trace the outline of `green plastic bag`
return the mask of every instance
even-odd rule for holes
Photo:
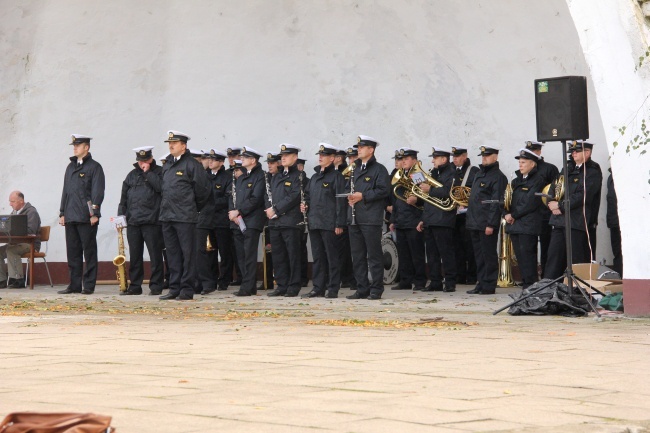
[[[614,311],[624,311],[623,300],[623,292],[609,294],[603,297],[599,302],[599,306],[600,306],[607,310]]]

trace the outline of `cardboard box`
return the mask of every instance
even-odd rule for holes
[[[574,274],[592,287],[586,285],[579,282],[577,283],[589,293],[597,293],[591,287],[596,289],[604,293],[608,292],[615,293],[623,291],[622,280],[614,279],[598,279],[599,265],[595,263],[584,263],[582,264],[574,264],[573,267]],[[564,284],[568,284],[566,278],[564,280]]]

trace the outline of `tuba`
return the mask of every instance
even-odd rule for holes
[[[505,218],[501,218],[499,237],[499,269],[498,273],[497,286],[502,288],[513,287],[515,286],[512,271],[512,266],[514,259],[514,251],[510,237],[506,232],[506,228],[507,224]],[[511,183],[508,183],[504,195],[504,208],[507,212],[510,210],[512,203],[512,198],[513,192]]]
[[[394,175],[391,181],[393,188],[393,192],[396,198],[405,202],[410,196],[414,195],[429,204],[439,208],[444,211],[449,211],[455,208],[456,204],[450,198],[442,199],[430,196],[421,189],[410,177],[414,174],[419,173],[425,178],[424,182],[434,188],[441,188],[443,185],[422,169],[419,160],[411,169],[407,176],[403,169],[399,169]],[[424,207],[414,205],[420,209]]]
[[[118,235],[118,254],[113,260],[113,264],[117,267],[116,274],[118,282],[120,288],[120,292],[126,292],[127,288],[126,269],[126,264],[125,247],[123,233],[123,227],[117,227]]]
[[[542,201],[545,207],[547,206],[549,200],[554,201],[559,201],[563,199],[564,193],[564,175],[560,175],[556,181],[554,182],[555,186],[551,194],[550,188],[554,184],[549,184],[544,187],[542,191]],[[553,198],[549,198],[550,195]]]

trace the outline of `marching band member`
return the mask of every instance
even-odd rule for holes
[[[357,285],[354,275],[348,229],[346,224],[343,228],[343,233],[335,238],[341,255],[340,260],[340,272],[341,288],[347,288],[356,291]],[[335,170],[342,172],[357,159],[358,153],[356,148],[351,146],[346,149],[338,149],[334,160]],[[348,162],[345,161],[346,157]]]
[[[242,173],[241,161],[239,157],[241,153],[241,147],[230,147],[226,150],[229,166],[228,170],[232,179],[235,168],[239,165],[238,173]],[[242,279],[242,275],[240,267],[237,258],[237,254],[234,243],[233,241],[232,248],[232,257],[234,257],[233,264],[233,269],[231,273],[236,274],[236,279],[231,281],[230,286],[240,286]]]
[[[470,294],[479,294],[486,295],[495,293],[498,276],[498,257],[497,253],[498,235],[501,217],[501,207],[497,202],[502,199],[508,182],[506,177],[499,168],[498,156],[499,150],[493,147],[480,146],[482,163],[473,181],[466,220],[466,227],[471,234],[477,268],[477,286],[473,289],[466,292]],[[482,200],[494,200],[495,202],[483,205]]]
[[[467,207],[459,206],[456,211],[456,222],[454,230],[454,246],[457,268],[457,283],[473,285],[476,284],[476,264],[474,256],[474,252],[470,233],[466,228],[466,217]],[[463,186],[471,188],[475,176],[479,169],[475,166],[471,166],[471,160],[468,158],[467,149],[459,147],[452,147],[452,159],[455,170],[455,177],[454,186]]]
[[[306,229],[301,232],[300,247],[301,245],[301,287],[307,287],[309,282],[308,273],[308,256],[307,245],[309,233]],[[304,169],[306,161],[305,159],[298,158],[296,163],[298,171],[303,173],[302,179],[303,189],[306,189],[310,179]]]
[[[162,229],[159,221],[162,181],[162,167],[157,165],[152,155],[153,146],[146,146],[133,149],[136,153],[136,162],[132,171],[128,174],[123,182],[120,202],[118,208],[117,215],[125,215],[128,227],[126,231],[130,254],[129,259],[129,288],[119,295],[142,295],[142,283],[144,278],[143,255],[145,244],[150,257],[151,273],[149,285],[150,295],[162,295],[164,277],[163,254],[163,240]]]
[[[325,143],[321,143],[317,155],[319,155],[319,166],[315,167],[316,174],[313,175],[308,185],[306,196],[306,204],[301,204],[301,212],[308,212],[309,227],[313,260],[313,290],[302,296],[307,298],[318,297],[337,298],[340,285],[340,252],[337,247],[337,239],[343,232],[343,228],[346,224],[346,210],[345,201],[341,198],[336,198],[337,194],[343,194],[345,189],[345,180],[340,171],[336,170],[333,162],[337,149],[332,145]]]
[[[570,204],[570,210],[564,209],[564,200],[550,200],[547,205],[552,213],[549,223],[552,227],[551,237],[544,278],[553,279],[560,277],[566,267],[565,226],[564,211],[570,212],[571,218],[571,225],[572,263],[590,263],[589,244],[587,237],[588,222],[593,220],[594,202],[600,199],[600,194],[602,182],[602,173],[599,166],[590,160],[593,144],[581,141],[573,141],[568,150],[571,156],[572,160],[568,162],[568,173],[560,172],[565,175],[566,189],[563,194],[569,194]],[[554,182],[548,191],[553,191],[555,187]]]
[[[258,288],[258,290],[274,290],[274,282],[273,265],[272,252],[271,237],[267,218],[263,234],[263,265],[265,258],[266,276],[266,281],[263,280],[261,285]],[[273,152],[267,152],[267,158],[265,161],[267,165],[267,173],[265,173],[265,185],[268,190],[270,190],[270,184],[272,177],[276,175],[279,171],[281,158],[280,154]]]
[[[214,233],[217,226],[217,217],[215,199],[213,191],[212,176],[210,168],[210,154],[201,149],[201,155],[196,159],[204,168],[203,172],[208,182],[209,190],[210,193],[203,208],[199,211],[195,232],[197,253],[196,257],[197,275],[197,279],[195,289],[196,294],[208,294],[217,290],[218,267],[217,253],[214,247],[217,243]],[[208,239],[212,248],[208,250]]]
[[[174,299],[185,300],[193,299],[197,270],[195,266],[196,251],[195,238],[195,231],[198,215],[210,198],[211,193],[209,180],[201,164],[192,157],[187,147],[187,142],[190,138],[187,134],[177,131],[168,131],[168,142],[170,154],[163,168],[162,177],[162,196],[160,218],[162,225],[164,241],[169,261],[170,272],[169,293],[160,297],[161,301]]]
[[[388,195],[390,181],[386,168],[376,160],[374,155],[376,147],[379,143],[373,138],[366,136],[360,135],[356,145],[359,157],[355,162],[356,167],[351,174],[346,186],[346,191],[349,192],[347,218],[354,272],[357,283],[357,291],[346,298],[351,299],[365,299],[376,300],[381,299],[383,292],[383,256],[381,244],[382,230],[385,208],[385,200]],[[373,282],[369,281],[368,273]]]
[[[504,210],[504,216],[506,223],[506,231],[510,236],[519,267],[524,290],[534,284],[538,280],[537,263],[537,239],[541,232],[543,216],[539,209],[542,205],[540,197],[534,194],[541,192],[545,184],[545,179],[540,175],[537,165],[541,159],[532,151],[527,148],[520,150],[518,156],[514,157],[519,160],[519,168],[516,172],[516,178],[511,181],[512,197],[509,210]]]
[[[213,259],[215,266],[218,270],[218,276],[215,289],[221,291],[226,291],[232,279],[232,271],[234,258],[232,254],[233,244],[233,237],[228,217],[229,202],[231,198],[230,193],[232,186],[232,175],[230,171],[225,168],[226,153],[215,149],[211,149],[209,165],[212,189],[214,200],[216,219],[215,227],[211,239],[215,240],[211,243],[216,249]],[[204,287],[202,294],[205,295],[212,293]],[[221,262],[217,261],[220,256]]]
[[[70,162],[66,168],[59,216],[59,224],[65,227],[66,246],[70,283],[66,289],[56,292],[60,294],[82,293],[87,294],[93,294],[95,289],[97,274],[97,232],[105,189],[105,179],[102,166],[93,159],[89,151],[91,138],[83,135],[72,134],[72,143],[74,156],[70,157]],[[84,272],[84,257],[86,262]]]
[[[248,146],[244,146],[240,155],[242,167],[247,172],[238,174],[241,170],[235,165],[233,172],[236,180],[232,189],[229,204],[229,218],[234,236],[234,241],[237,253],[237,259],[243,275],[240,289],[233,294],[237,296],[250,296],[257,293],[256,285],[257,259],[258,247],[260,234],[265,224],[264,205],[264,194],[265,190],[264,173],[259,162],[260,152]]]
[[[536,141],[525,141],[525,148],[534,153],[539,159],[537,162],[537,176],[543,180],[545,186],[553,183],[558,179],[559,173],[558,168],[554,165],[545,161],[541,155],[544,144]],[[540,254],[540,259],[542,275],[544,275],[548,254],[548,249],[552,230],[549,221],[552,213],[546,206],[540,205],[539,210],[541,214],[541,232],[539,236]]]
[[[453,243],[453,231],[455,226],[456,210],[453,206],[448,210],[442,209],[425,201],[422,219],[418,226],[419,231],[424,232],[429,269],[430,285],[422,291],[435,291],[454,292],[456,288],[456,280],[457,276],[455,250],[450,247]],[[439,188],[432,188],[429,184],[421,183],[420,188],[431,197],[444,200],[449,199],[451,188],[455,178],[455,167],[450,162],[451,153],[439,148],[433,147],[433,153],[429,156],[433,158],[434,167],[431,172],[431,176],[443,186]],[[441,263],[445,273],[444,288],[441,267]]]
[[[424,290],[426,283],[426,263],[425,258],[424,235],[417,228],[421,221],[423,212],[422,208],[424,201],[414,195],[409,195],[406,201],[397,198],[391,193],[392,210],[390,217],[390,231],[396,231],[398,258],[399,256],[399,271],[400,279],[399,283],[390,289],[395,290]],[[409,177],[409,172],[413,166],[417,164],[418,151],[410,148],[401,148],[395,153],[396,166],[398,160],[405,177]]]
[[[275,279],[278,287],[266,295],[272,297],[277,296],[294,297],[299,294],[301,288],[300,261],[301,263],[300,244],[301,230],[306,229],[300,225],[303,221],[303,216],[300,211],[301,187],[300,173],[296,164],[298,157],[299,148],[293,145],[284,143],[280,147],[282,169],[271,179],[270,190],[271,196],[266,195],[266,214],[270,230]]]

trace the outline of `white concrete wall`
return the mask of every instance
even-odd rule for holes
[[[567,0],[569,5],[591,73],[605,126],[605,131],[619,202],[619,209],[625,272],[625,277],[631,279],[650,279],[648,244],[650,237],[650,228],[645,220],[650,211],[650,154],[640,152],[650,150],[650,144],[627,153],[626,148],[634,137],[641,134],[642,118],[650,125],[650,59],[646,60],[643,66],[637,69],[639,57],[643,56],[648,46],[648,29],[641,14],[636,0]],[[622,137],[618,129],[625,125],[628,129]],[[612,146],[614,142],[620,142],[616,149]]]
[[[179,129],[192,135],[191,147],[204,148],[248,144],[261,150],[274,149],[283,141],[303,146],[310,165],[315,163],[314,151],[319,140],[349,146],[360,132],[380,139],[379,157],[389,166],[393,148],[408,145],[428,154],[431,146],[468,145],[475,163],[478,146],[495,143],[505,147],[501,157],[504,171],[509,175],[516,169],[514,154],[526,139],[536,138],[533,79],[553,76],[590,74],[567,6],[563,0],[424,1],[364,0],[311,1],[247,0],[238,1],[150,0],[101,2],[76,0],[32,1],[4,0],[0,5],[3,21],[0,27],[0,116],[2,163],[0,198],[19,187],[40,211],[44,224],[56,225],[63,173],[72,150],[67,145],[71,132],[93,135],[92,154],[103,165],[107,176],[107,194],[103,212],[107,217],[116,211],[121,184],[133,161],[132,147],[155,144],[158,157],[165,152],[163,140],[167,129]],[[594,158],[606,170],[608,166],[603,127],[590,83],[590,134],[596,145]],[[116,253],[116,237],[106,219],[100,225],[100,260],[110,260]],[[54,229],[50,252],[53,261],[65,261],[63,229]],[[597,257],[611,257],[602,209]],[[560,144],[549,144],[545,152],[549,161],[560,164]]]

